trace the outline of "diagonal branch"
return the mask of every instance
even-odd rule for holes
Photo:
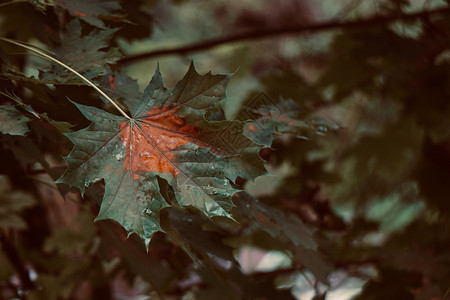
[[[372,26],[385,24],[400,20],[404,21],[427,17],[431,15],[450,13],[450,7],[441,7],[441,8],[413,13],[385,16],[379,16],[363,19],[343,22],[338,20],[334,20],[321,23],[306,25],[297,25],[281,28],[263,29],[240,33],[224,37],[220,37],[198,42],[175,48],[165,48],[126,57],[122,59],[117,63],[121,65],[129,64],[135,61],[145,59],[170,55],[184,55],[190,53],[202,51],[221,45],[242,41],[249,41],[284,35],[296,35],[306,33],[311,33],[329,30],[345,29]]]

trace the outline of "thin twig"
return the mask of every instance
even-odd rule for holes
[[[315,291],[316,289],[316,283],[312,282],[312,280],[308,277],[304,271],[305,270],[300,269],[299,271],[301,274],[312,288],[314,288]]]
[[[104,97],[127,119],[131,120],[131,117],[128,116],[112,99],[93,83],[85,77],[75,70],[62,62],[45,53],[39,49],[32,46],[29,46],[21,42],[20,42],[5,38],[0,38],[2,40],[24,48],[28,50],[32,51],[38,54],[42,57],[54,62],[67,69],[76,75],[89,85],[92,87]]]
[[[26,0],[17,0],[13,1],[7,2],[0,4],[0,7],[6,6],[11,4],[20,3],[29,2]]]
[[[296,35],[304,33],[310,33],[329,30],[345,29],[352,28],[384,24],[399,20],[411,20],[437,14],[441,14],[450,12],[450,7],[443,7],[437,9],[399,15],[379,16],[370,18],[344,22],[336,20],[316,24],[306,25],[298,25],[280,28],[265,29],[241,33],[225,37],[221,37],[198,42],[183,46],[174,48],[165,48],[129,56],[118,61],[118,65],[124,65],[139,60],[170,55],[181,55],[206,50],[220,45],[243,41],[249,41],[283,35]]]
[[[11,4],[22,3],[28,3],[37,7],[44,8],[42,7],[49,6],[54,6],[54,4],[47,1],[40,1],[38,5],[37,3],[36,5],[36,1],[32,1],[35,2],[35,3],[32,3],[28,0],[15,0],[11,1],[0,4],[0,7],[3,7]]]

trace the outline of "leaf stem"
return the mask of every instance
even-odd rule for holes
[[[14,1],[7,2],[0,4],[0,7],[6,6],[12,4],[16,3],[20,3],[29,2],[25,0],[12,0]]]
[[[111,98],[93,83],[88,79],[72,68],[60,61],[45,53],[39,49],[33,46],[29,46],[24,44],[24,43],[5,38],[0,38],[0,40],[19,46],[36,53],[42,57],[56,63],[72,72],[80,78],[87,84],[94,88],[97,92],[108,100],[122,115],[129,120],[133,119],[125,113]]]
[[[3,7],[11,4],[20,3],[28,3],[35,6],[37,8],[41,10],[45,8],[45,6],[54,6],[54,4],[48,1],[41,1],[37,3],[35,2],[37,1],[32,1],[35,3],[32,3],[28,0],[14,0],[0,4],[0,7]]]

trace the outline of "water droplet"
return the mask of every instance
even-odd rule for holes
[[[120,152],[115,155],[115,156],[118,161],[125,157],[125,153],[121,152]]]

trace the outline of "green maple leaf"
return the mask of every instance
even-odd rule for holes
[[[135,101],[135,99],[139,99],[141,94],[137,81],[128,76],[123,70],[119,71],[112,71],[112,70],[102,77],[101,84],[102,88],[112,100],[120,103],[122,101],[127,105],[132,105]],[[109,101],[103,97],[102,100],[106,103]]]
[[[0,132],[4,134],[17,135],[25,135],[29,130],[27,123],[30,119],[26,117],[15,108],[13,106],[1,105],[0,108]]]
[[[234,195],[234,200],[240,215],[241,215],[250,222],[251,226],[265,231],[273,237],[290,242],[296,247],[301,247],[305,249],[317,250],[317,245],[313,238],[313,230],[309,228],[299,219],[293,215],[285,214],[278,210],[270,207],[262,203],[245,192],[241,192]]]
[[[81,19],[94,26],[102,28],[104,27],[104,25],[100,18],[107,19],[123,19],[113,13],[121,9],[120,3],[116,0],[79,0],[75,1],[69,0],[55,0],[55,4],[59,7],[65,9],[73,16]]]
[[[256,144],[271,147],[273,140],[273,136],[278,135],[288,134],[298,138],[307,139],[317,135],[323,135],[329,130],[334,130],[339,129],[337,125],[330,121],[322,118],[310,118],[306,120],[300,120],[301,111],[299,105],[290,99],[284,99],[282,97],[276,105],[265,105],[252,111],[258,118],[245,124],[244,134]]]
[[[117,29],[94,30],[84,36],[82,33],[82,26],[78,20],[73,20],[67,26],[66,30],[61,35],[61,44],[53,49],[56,58],[71,67],[77,70],[86,77],[90,79],[105,74],[109,71],[108,64],[113,64],[120,59],[122,55],[117,48],[113,48],[109,47],[110,41]],[[74,75],[59,65],[53,65],[50,70],[41,73],[39,78],[43,81],[48,81],[53,83],[73,81],[79,83],[79,79]],[[107,48],[109,50],[102,50]]]
[[[68,168],[64,175],[58,180],[80,188],[82,193],[89,184],[104,179],[105,183],[105,194],[97,219],[112,219],[117,221],[129,232],[135,232],[148,242],[154,232],[161,230],[159,223],[159,210],[168,205],[160,191],[158,177],[165,179],[174,190],[173,198],[182,206],[192,205],[198,208],[208,216],[229,216],[232,205],[231,196],[236,191],[229,182],[239,177],[252,179],[265,173],[265,168],[258,154],[259,147],[255,145],[243,135],[243,122],[226,120],[210,122],[206,118],[209,111],[215,109],[224,96],[229,75],[199,75],[192,64],[185,76],[173,89],[165,89],[158,69],[140,100],[125,101],[132,115],[131,119],[111,114],[97,108],[76,104],[80,110],[92,123],[88,128],[66,135],[74,143],[74,148],[67,158]]]

